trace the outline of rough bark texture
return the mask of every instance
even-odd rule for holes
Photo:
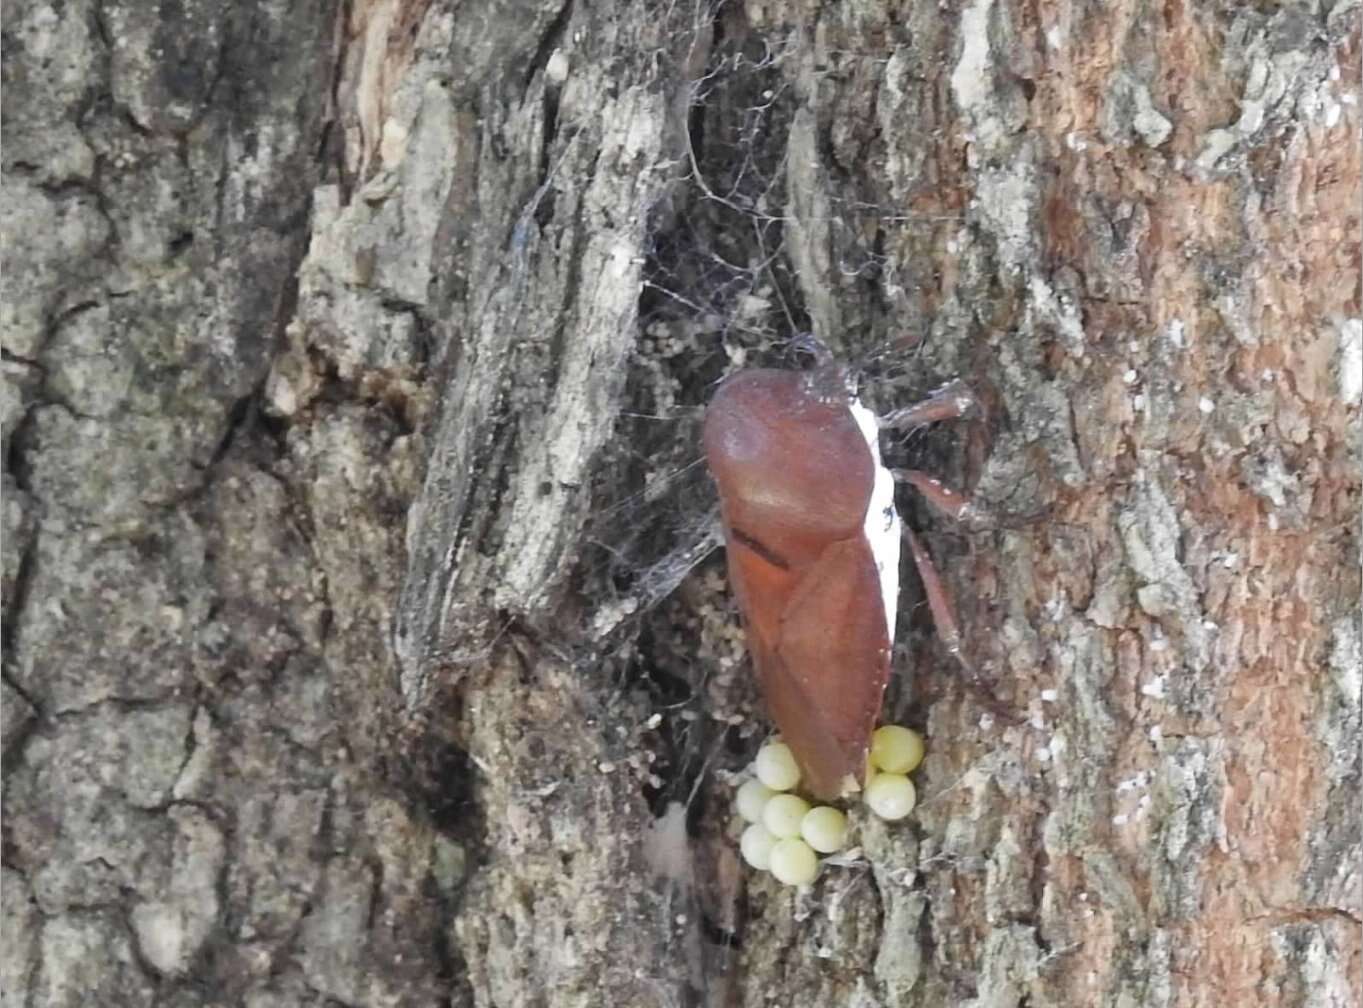
[[[1359,422],[1363,342],[1359,284],[1359,4],[1070,2],[658,4],[425,0],[5,2],[3,83],[4,823],[0,1005],[458,1005],[1347,1006],[1361,998]],[[727,783],[765,731],[713,541],[713,496],[696,464],[699,412],[714,381],[743,363],[787,363],[798,332],[810,330],[855,365],[882,411],[959,374],[983,396],[986,416],[886,447],[1028,520],[991,533],[952,530],[906,498],[956,593],[978,682],[969,683],[934,644],[910,589],[887,717],[923,727],[930,743],[915,818],[895,827],[861,821],[860,857],[798,895],[738,866]]]

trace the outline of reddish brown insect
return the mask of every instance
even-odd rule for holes
[[[893,500],[894,476],[880,464],[877,434],[881,425],[912,426],[964,412],[972,403],[959,385],[881,422],[849,396],[839,370],[827,365],[808,372],[757,369],[740,372],[722,383],[706,412],[704,449],[720,495],[730,580],[744,618],[750,652],[769,711],[800,766],[804,785],[815,796],[828,801],[860,788],[870,738],[888,679],[897,605],[900,527]],[[955,621],[938,577],[915,540],[906,532],[940,631],[955,652]],[[901,473],[899,477],[920,484],[936,506],[951,505],[949,492],[921,473]]]

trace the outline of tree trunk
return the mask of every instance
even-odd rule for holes
[[[1359,466],[1363,341],[1359,283],[1360,38],[1357,3],[1170,4],[656,4],[422,0],[204,4],[72,0],[4,6],[4,865],[0,1005],[371,1005],[1344,1006],[1361,999]],[[714,493],[697,458],[700,414],[716,380],[745,364],[796,365],[792,339],[807,331],[836,350],[882,413],[958,375],[982,397],[984,416],[886,444],[894,461],[931,469],[1012,519],[996,530],[959,529],[903,497],[957,598],[972,676],[937,645],[910,572],[885,719],[919,726],[929,738],[917,812],[903,824],[859,821],[859,853],[797,893],[737,861],[731,782],[767,732],[716,547]]]

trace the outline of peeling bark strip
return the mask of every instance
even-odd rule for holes
[[[1041,3],[725,5],[419,0],[210,4],[69,0],[15,5],[4,18],[1,310],[4,642],[0,711],[4,764],[0,985],[6,1005],[394,1005],[1327,1006],[1363,1000],[1360,872],[1359,440],[1363,337],[1359,284],[1360,78],[1358,4]],[[909,641],[919,666],[890,685],[891,717],[926,729],[920,810],[892,831],[861,824],[862,862],[825,871],[809,894],[741,877],[732,849],[729,778],[766,733],[710,540],[698,445],[699,407],[731,369],[776,365],[802,330],[863,366],[866,393],[881,413],[957,374],[982,394],[980,421],[906,439],[903,460],[1016,512],[1045,506],[1047,520],[1003,533],[926,536],[958,600],[967,653],[1025,719],[994,724],[929,639]],[[912,596],[898,618],[917,634]]]
[[[485,121],[466,145],[481,152],[459,183],[480,193],[479,210],[500,206],[499,215],[478,223],[489,234],[507,236],[454,268],[471,270],[452,317],[441,321],[442,338],[452,341],[448,383],[438,395],[426,481],[409,518],[413,558],[399,610],[397,640],[408,702],[420,701],[430,667],[490,636],[489,614],[500,610],[535,618],[549,613],[588,509],[593,462],[612,431],[634,328],[648,213],[664,192],[669,176],[657,168],[669,123],[666,103],[649,54],[685,42],[684,25],[638,23],[619,33],[585,20],[575,30],[592,38],[557,97],[556,134],[542,150],[545,78],[538,72],[503,124]],[[515,451],[502,444],[487,453],[484,440],[501,417],[510,417]],[[504,487],[491,512],[484,492],[490,483]],[[515,144],[515,158],[495,152],[505,142]]]

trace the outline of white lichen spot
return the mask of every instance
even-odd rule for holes
[[[1123,813],[1118,814],[1113,816],[1111,821],[1114,826],[1123,826],[1128,822],[1129,818],[1127,814]]]
[[[635,612],[638,606],[638,599],[628,598],[604,604],[593,617],[592,626],[593,631],[598,637],[606,635],[624,620]]]
[[[1138,373],[1133,369],[1128,369],[1123,375],[1123,382],[1129,385],[1134,384],[1138,379]]]
[[[1155,108],[1146,87],[1139,87],[1135,93],[1137,109],[1132,121],[1132,125],[1136,132],[1147,145],[1152,148],[1160,146],[1169,136],[1172,131],[1172,122]]]
[[[1339,325],[1338,384],[1340,397],[1346,404],[1357,405],[1363,397],[1363,319],[1357,318],[1344,319]]]
[[[277,370],[272,370],[267,378],[265,389],[266,399],[273,411],[278,415],[284,417],[289,417],[295,414],[298,408],[298,397],[290,382]]]
[[[1149,737],[1152,742],[1157,743],[1162,740],[1162,727],[1159,725],[1153,725],[1149,731]]]
[[[1043,702],[1056,702],[1058,695],[1057,691],[1051,687],[1040,691],[1040,697]]]
[[[662,817],[654,821],[643,844],[643,851],[646,861],[655,875],[672,880],[683,885],[689,885],[691,880],[691,860],[690,843],[686,826],[686,806],[679,802],[671,802],[667,807]]]
[[[186,958],[185,949],[188,944],[187,932],[182,908],[161,903],[136,906],[132,912],[132,924],[139,948],[146,959],[156,970],[164,975],[172,975],[183,970]]]
[[[1130,777],[1119,782],[1116,787],[1116,793],[1121,794],[1143,788],[1147,786],[1151,775],[1149,771],[1141,771]]]
[[[1209,398],[1204,396],[1199,399],[1198,408],[1204,414],[1209,414],[1213,412],[1215,408],[1214,402]]]
[[[1328,664],[1334,682],[1342,697],[1346,697],[1351,702],[1358,697],[1363,687],[1363,645],[1357,624],[1353,619],[1344,618],[1335,622],[1332,627],[1332,642]]]
[[[994,63],[989,46],[989,23],[992,0],[978,0],[961,12],[959,35],[962,40],[961,56],[952,71],[950,83],[957,105],[965,111],[987,146],[1000,136],[1001,128],[994,113],[993,84]]]
[[[379,148],[379,153],[385,167],[393,167],[400,163],[405,156],[410,132],[406,125],[394,117],[388,117],[382,127]]]
[[[1202,150],[1197,157],[1195,162],[1198,169],[1204,172],[1210,171],[1216,164],[1236,143],[1237,135],[1233,129],[1219,128],[1210,131],[1205,138]]]
[[[1064,340],[1068,352],[1077,357],[1084,356],[1086,342],[1081,317],[1073,298],[1063,292],[1058,293],[1040,276],[1033,274],[1029,281],[1029,293],[1034,307],[1040,316],[1057,326]]]
[[[634,264],[633,246],[627,242],[621,241],[613,245],[609,253],[609,262],[608,269],[611,276],[617,279],[622,279],[636,271]]]
[[[131,914],[131,924],[141,954],[161,975],[177,975],[187,971],[217,921],[219,908],[217,881],[225,850],[224,840],[220,832],[201,812],[178,805],[169,812],[180,834],[170,878],[160,894],[160,899],[135,906]]]
[[[1146,696],[1159,699],[1165,698],[1166,692],[1166,677],[1162,675],[1141,685],[1141,693]]]
[[[567,54],[560,48],[556,48],[547,61],[544,70],[546,81],[552,85],[561,85],[567,78],[569,71],[569,60]]]
[[[771,303],[768,299],[749,294],[739,298],[737,305],[737,315],[741,318],[751,320],[759,319],[771,309]]]
[[[1028,272],[1034,254],[1035,238],[1032,217],[1037,198],[1034,170],[1026,161],[1011,164],[1005,168],[984,171],[979,177],[977,190],[980,194],[979,209],[981,224],[995,235],[1000,243],[1000,252],[1009,275],[1021,275],[1025,268]]]

